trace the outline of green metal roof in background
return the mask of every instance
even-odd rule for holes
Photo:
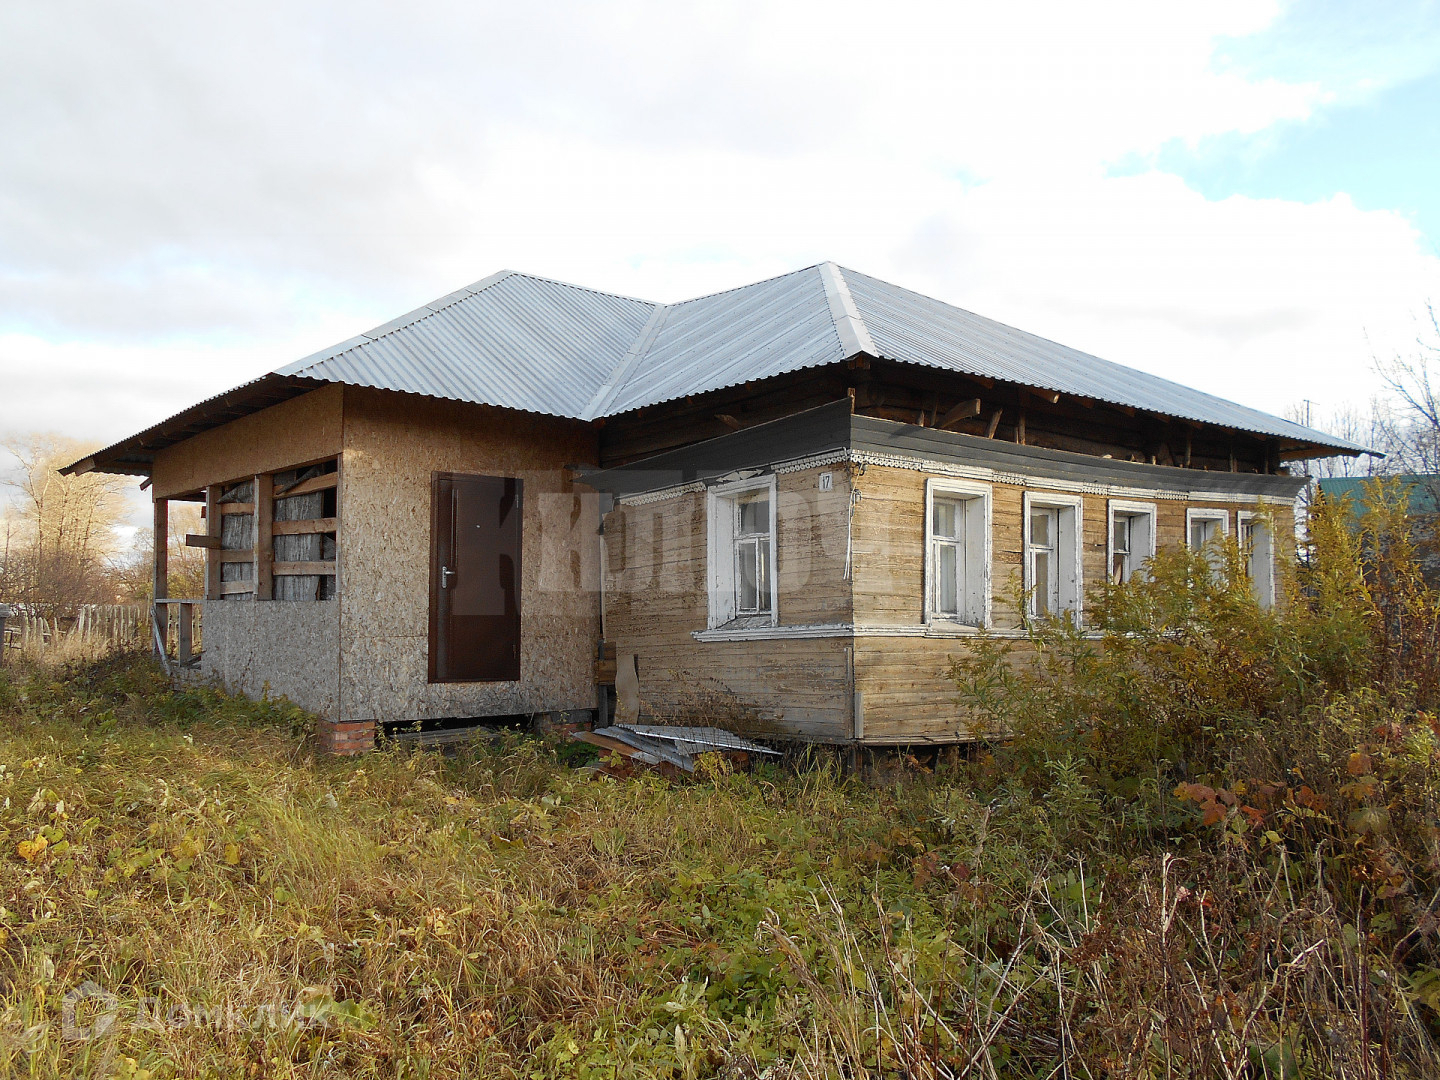
[[[1324,498],[1338,500],[1348,496],[1357,508],[1365,498],[1365,485],[1377,479],[1398,481],[1406,487],[1409,498],[1409,512],[1416,514],[1440,513],[1440,475],[1403,474],[1390,477],[1345,477],[1320,479],[1317,485]]]

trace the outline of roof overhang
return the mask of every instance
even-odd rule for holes
[[[94,471],[127,475],[147,476],[151,474],[157,452],[207,430],[217,427],[326,385],[324,381],[270,373],[239,387],[201,402],[139,433],[98,451],[61,469],[61,474],[72,475]]]

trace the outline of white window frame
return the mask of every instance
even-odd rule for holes
[[[1136,550],[1135,533],[1133,524],[1131,530],[1131,568],[1129,581],[1142,568],[1144,563],[1155,556],[1158,509],[1154,502],[1141,502],[1110,499],[1107,508],[1107,542],[1105,572],[1105,581],[1113,583],[1113,571],[1116,537],[1116,517],[1145,518],[1147,523],[1139,550]]]
[[[1185,546],[1191,550],[1197,550],[1192,543],[1192,525],[1198,521],[1218,521],[1221,525],[1221,535],[1230,536],[1230,512],[1223,509],[1187,507],[1185,521]]]
[[[1058,613],[1072,613],[1077,626],[1083,617],[1084,584],[1083,567],[1083,496],[1026,491],[1023,500],[1023,541],[1022,552],[1023,584],[1028,595],[1035,586],[1032,568],[1031,509],[1050,509],[1058,511],[1055,551],[1055,570],[1058,574]],[[1035,617],[1034,599],[1031,595],[1025,615],[1027,619]]]
[[[1237,522],[1237,538],[1241,543],[1241,554],[1258,603],[1263,607],[1272,607],[1275,602],[1275,546],[1272,523],[1267,515],[1253,511],[1238,510],[1236,514]],[[1251,527],[1253,539],[1257,525],[1263,537],[1263,548],[1258,548],[1252,543],[1252,550],[1247,553],[1244,546],[1247,525]],[[1258,556],[1263,560],[1257,571],[1254,561]]]
[[[991,625],[992,569],[992,490],[990,485],[949,479],[929,478],[926,483],[924,518],[924,622],[983,627]],[[969,504],[979,504],[975,513],[968,506],[964,518],[965,577],[960,586],[959,611],[955,615],[936,610],[935,595],[938,579],[936,568],[936,539],[934,535],[934,505],[936,498],[954,498]]]
[[[771,475],[715,485],[707,489],[707,541],[708,629],[719,628],[741,617],[737,610],[735,563],[736,535],[736,504],[740,496],[764,490],[768,495],[770,507],[769,550],[770,580],[770,612],[758,614],[746,614],[743,618],[756,620],[758,625],[778,625],[778,511],[776,476]]]

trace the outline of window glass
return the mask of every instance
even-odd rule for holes
[[[761,534],[768,534],[770,525],[769,500],[768,492],[761,491],[744,496],[738,502],[739,521],[738,526],[738,534],[742,536]]]
[[[1030,541],[1028,554],[1032,595],[1032,614],[1055,614],[1059,609],[1058,580],[1055,563],[1059,511],[1053,508],[1035,508],[1030,511]]]
[[[932,525],[934,578],[933,610],[939,615],[958,616],[962,609],[962,591],[966,578],[966,554],[964,544],[964,522],[967,511],[965,501],[935,498],[933,505]]]
[[[743,615],[768,614],[771,610],[770,559],[770,499],[767,490],[744,494],[736,502],[735,580],[737,613]]]
[[[1112,556],[1111,578],[1113,583],[1120,584],[1129,580],[1132,573],[1132,540],[1134,520],[1132,516],[1127,514],[1117,514],[1114,519],[1114,534]]]
[[[955,539],[958,534],[958,520],[963,514],[962,504],[954,500],[936,498],[934,502],[933,513],[933,533],[936,538]]]

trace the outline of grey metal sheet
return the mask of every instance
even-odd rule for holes
[[[1359,451],[1364,448],[1248,407],[1056,343],[851,270],[841,270],[857,307],[883,358],[988,377],[1164,414],[1304,442],[1312,442]]]
[[[841,361],[871,349],[877,358],[1001,380],[1352,453],[1364,452],[1365,447],[1037,337],[900,287],[827,263],[717,294],[667,306],[518,273],[501,272],[247,385],[304,380],[339,382],[587,420]],[[174,426],[168,421],[98,453],[96,460],[117,468]],[[204,404],[180,414],[202,426],[225,422]]]
[[[487,404],[531,412],[578,418],[648,323],[658,305],[520,274],[505,274],[381,325],[338,350],[329,350],[281,370],[285,374]]]
[[[651,404],[847,359],[834,321],[818,266],[791,274],[671,306],[659,331],[607,406],[607,415],[615,415]]]

